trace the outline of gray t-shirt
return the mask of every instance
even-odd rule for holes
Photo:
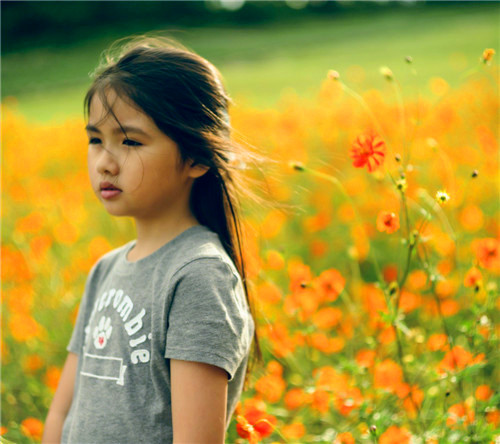
[[[74,330],[67,350],[79,355],[73,400],[63,427],[62,443],[171,443],[173,439],[170,380],[170,359],[204,362],[223,368],[228,374],[228,389],[226,431],[242,391],[249,353],[255,326],[246,301],[240,275],[224,248],[217,234],[201,224],[189,228],[148,256],[135,262],[129,262],[126,257],[135,244],[134,240],[102,256],[91,269],[87,279]]]

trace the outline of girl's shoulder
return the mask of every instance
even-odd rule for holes
[[[204,259],[214,259],[205,261],[205,264],[216,263],[221,261],[227,264],[232,271],[237,273],[234,263],[224,247],[218,234],[207,227],[202,225],[198,225],[186,231],[190,231],[182,243],[168,259],[175,269],[176,273],[192,262]]]

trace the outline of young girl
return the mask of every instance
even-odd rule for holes
[[[88,166],[91,185],[98,199],[111,215],[133,217],[138,238],[102,256],[90,270],[74,330],[67,349],[69,353],[46,422],[43,442],[94,443],[223,443],[226,431],[246,380],[251,346],[258,361],[262,362],[245,276],[236,195],[242,158],[258,159],[254,153],[238,151],[239,145],[230,140],[230,126],[227,107],[231,101],[222,84],[219,71],[209,62],[171,39],[140,37],[132,40],[122,48],[117,60],[108,56],[103,68],[99,70],[85,98],[88,139]]]

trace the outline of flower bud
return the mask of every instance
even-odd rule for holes
[[[384,66],[380,68],[380,72],[386,79],[390,81],[393,80],[393,74],[389,67]]]
[[[305,169],[304,165],[301,162],[291,161],[289,162],[289,166],[296,170],[297,171],[304,171]]]
[[[329,70],[328,73],[328,77],[333,80],[338,80],[340,76],[338,72],[335,70]]]
[[[492,58],[495,53],[495,50],[490,48],[488,48],[483,51],[483,52],[481,60],[486,64],[486,63],[490,62]]]

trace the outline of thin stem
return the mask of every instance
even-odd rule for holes
[[[393,78],[393,84],[397,99],[401,117],[402,133],[403,133],[402,138],[402,142],[403,152],[407,151],[406,150],[406,129],[405,114],[404,103],[402,98],[400,82]]]
[[[357,93],[346,85],[341,81],[339,81],[343,89],[344,90],[358,101],[368,114],[372,120],[378,131],[383,137],[387,144],[390,148],[393,153],[394,151],[389,143],[388,139],[380,124],[368,105],[364,99]]]
[[[417,102],[417,117],[415,121],[415,125],[413,127],[412,134],[409,142],[413,141],[414,136],[417,128],[421,123],[420,118],[420,91],[418,81],[418,74],[415,68],[411,65],[411,72],[415,77],[415,82]],[[402,162],[404,170],[405,171],[409,163],[411,156],[411,142],[408,145],[408,150],[403,152],[403,157]]]
[[[350,196],[347,193],[339,180],[335,177],[328,174],[317,171],[308,167],[303,167],[305,171],[309,171],[313,175],[320,177],[333,183],[340,189],[344,196],[349,202],[353,208],[358,225],[361,226],[365,234],[368,244],[370,243],[368,234],[362,222],[356,207]],[[373,248],[369,245],[369,252],[372,257],[377,277],[381,283],[384,282],[377,259],[373,251]],[[356,262],[359,270],[359,265],[356,260]]]

